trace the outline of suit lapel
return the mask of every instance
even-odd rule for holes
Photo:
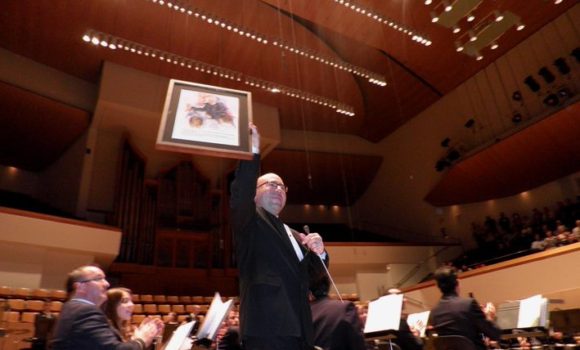
[[[277,234],[278,238],[282,240],[284,246],[287,253],[287,256],[292,257],[294,261],[298,262],[298,258],[290,240],[282,223],[279,219],[262,208],[258,207],[257,210],[258,213],[264,220]]]

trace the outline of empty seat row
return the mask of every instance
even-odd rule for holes
[[[55,289],[31,288],[16,288],[4,286],[0,286],[0,298],[9,298],[32,299],[43,299],[60,300],[64,300],[67,295],[66,291],[62,290]]]
[[[151,317],[158,318],[162,319],[166,323],[171,321],[171,316],[165,315],[151,315],[133,314],[131,320],[132,324],[136,324],[137,325],[141,323],[146,317]],[[185,322],[188,316],[186,315],[178,315],[177,318],[177,322],[180,323]],[[203,322],[204,318],[205,317],[200,315],[199,317],[198,315],[197,321],[202,322]]]
[[[179,314],[191,313],[200,314],[198,313],[205,314],[209,308],[209,305],[204,304],[202,305],[190,304],[186,305],[178,304],[171,305],[167,304],[134,304],[133,313],[136,314],[159,314],[157,313],[166,314],[173,312]]]
[[[162,295],[140,294],[133,294],[132,299],[134,303],[145,303],[168,304],[202,304],[206,303],[209,304],[213,301],[213,296],[176,296],[174,295],[170,296]],[[238,301],[237,297],[233,297],[234,301]],[[227,300],[229,298],[223,298]]]
[[[0,320],[0,321],[5,322],[14,323],[19,322],[30,323],[34,323],[36,315],[38,314],[38,312],[24,311],[25,312],[12,311],[8,311],[3,313],[2,320]],[[57,317],[58,317],[59,313],[52,313]]]
[[[35,311],[39,312],[44,310],[44,306],[45,302],[44,300],[35,300],[13,299],[7,299],[5,301],[10,311]],[[60,301],[52,301],[50,304],[50,312],[60,312],[63,303]]]

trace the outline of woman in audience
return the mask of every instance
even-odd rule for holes
[[[107,300],[102,304],[102,308],[110,323],[112,328],[116,330],[123,341],[128,341],[132,339],[134,328],[131,323],[131,319],[134,306],[132,299],[131,290],[124,288],[112,288],[107,291]],[[153,322],[157,327],[158,331],[157,336],[162,334],[164,325],[161,319],[155,318],[146,318],[141,324]]]

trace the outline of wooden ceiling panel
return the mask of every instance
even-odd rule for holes
[[[454,165],[424,199],[434,206],[444,206],[477,202],[514,195],[534,188],[580,170],[580,124],[579,120],[580,104],[576,103],[508,138]]]
[[[53,163],[86,129],[89,125],[90,115],[86,112],[4,83],[0,83],[0,139],[2,143],[0,154],[0,164],[16,167],[32,171],[38,171]]]
[[[340,205],[344,206],[353,205],[366,190],[376,175],[382,161],[382,157],[377,156],[357,155],[286,150],[274,150],[262,162],[262,173],[274,172],[283,178],[285,184],[289,187],[288,204],[333,205]]]

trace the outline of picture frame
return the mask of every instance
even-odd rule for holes
[[[172,79],[169,83],[156,143],[156,149],[177,152],[219,157],[241,159],[252,159],[251,142],[248,126],[252,119],[252,105],[250,92]]]

